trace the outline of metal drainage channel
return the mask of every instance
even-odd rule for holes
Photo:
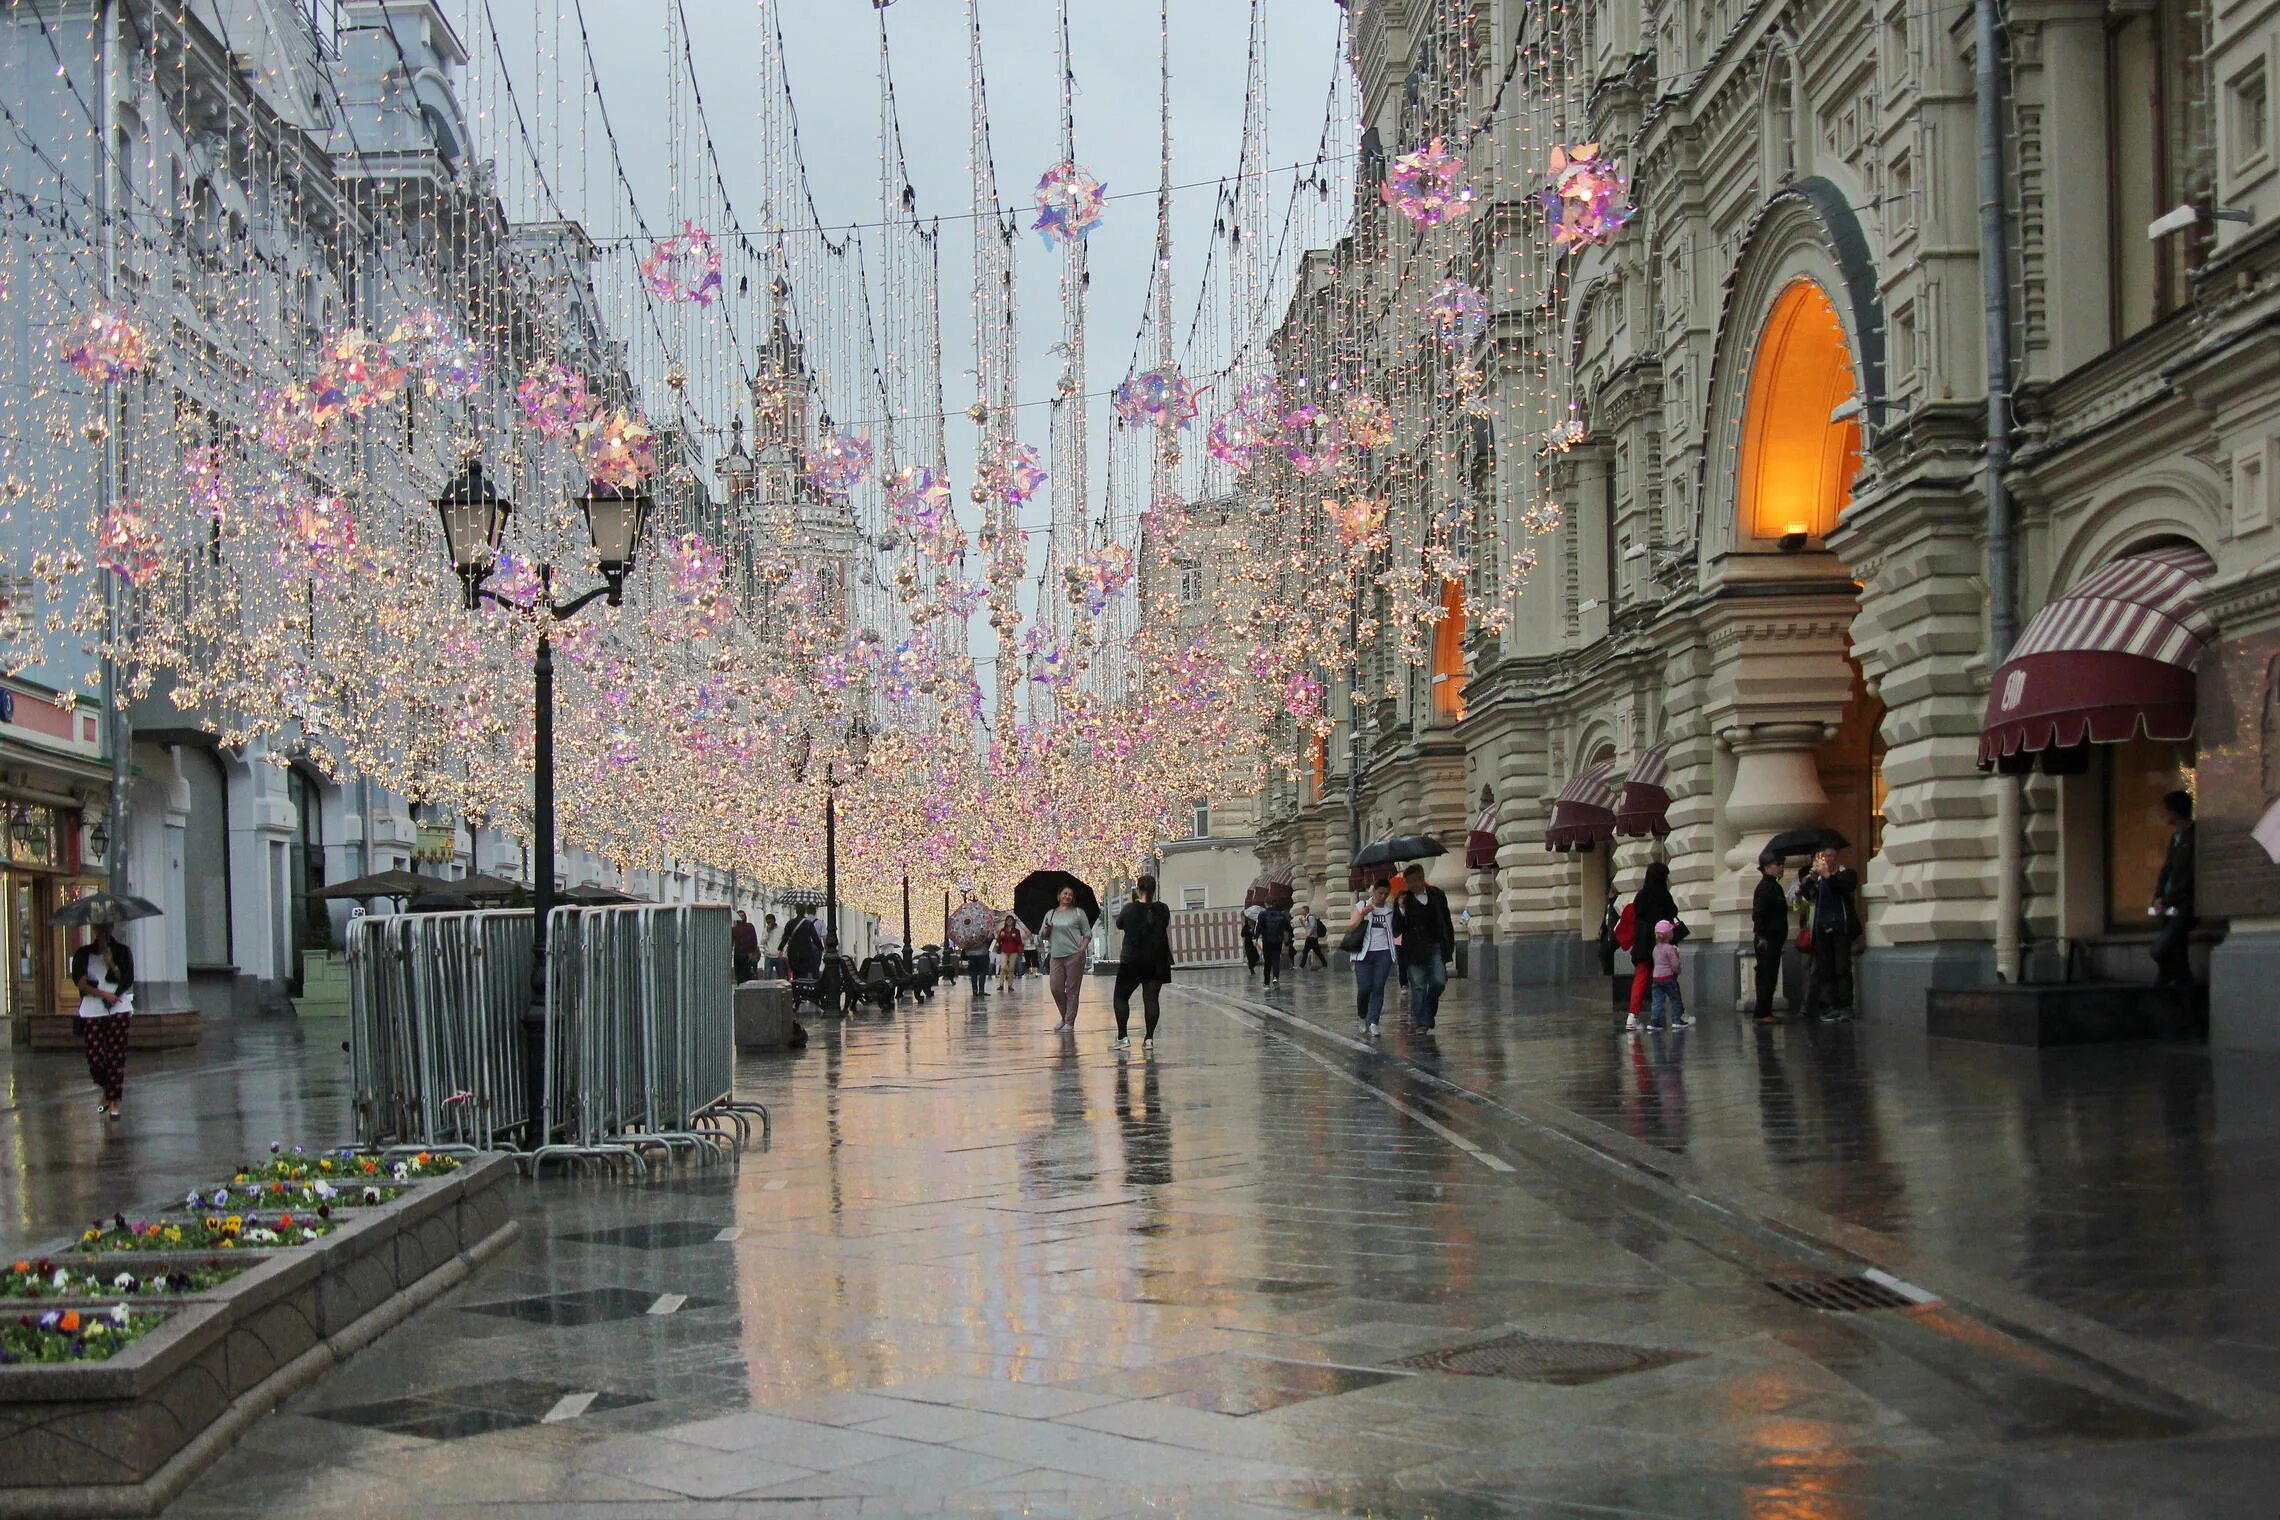
[[[1829,1313],[1850,1313],[1909,1308],[1929,1299],[1913,1297],[1866,1275],[1827,1277],[1784,1277],[1767,1279],[1765,1285],[1780,1296],[1805,1307]]]
[[[1557,1339],[1518,1332],[1469,1346],[1415,1354],[1386,1364],[1412,1371],[1438,1371],[1464,1375],[1572,1385],[1648,1370],[1698,1358],[1700,1354],[1618,1344]]]

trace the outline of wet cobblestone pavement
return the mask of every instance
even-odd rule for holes
[[[1182,976],[1154,1059],[1115,1052],[1097,979],[1077,1033],[1057,1036],[1042,984],[971,1004],[963,990],[817,1033],[807,1052],[746,1060],[739,1087],[775,1110],[775,1140],[728,1169],[661,1172],[646,1183],[553,1179],[517,1190],[523,1238],[454,1292],[268,1417],[167,1512],[171,1515],[1077,1515],[1730,1516],[1758,1520],[2266,1516],[2280,1447],[2273,1303],[2275,1065],[2151,1047],[2038,1058],[1931,1046],[1870,1027],[1767,1031],[1715,1012],[1682,1038],[1624,1040],[1601,1008],[1457,983],[1435,1035],[1351,1041],[1343,976],[1318,972],[1262,999],[1238,972]],[[160,1194],[273,1138],[338,1134],[340,1092],[323,1027],[245,1026],[232,1044],[140,1068],[127,1121],[106,1134],[61,1058],[8,1057],[0,1248],[54,1235],[100,1205]],[[1837,1312],[1796,1301],[1826,1278],[1894,1306]]]

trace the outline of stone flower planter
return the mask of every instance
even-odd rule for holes
[[[240,1274],[207,1290],[132,1301],[131,1308],[165,1314],[165,1322],[104,1361],[0,1367],[0,1518],[154,1514],[261,1415],[287,1395],[447,1290],[514,1237],[503,1186],[516,1172],[511,1157],[489,1155],[439,1179],[409,1182],[402,1198],[342,1214],[337,1230],[308,1245],[228,1252]],[[213,1249],[82,1255],[71,1240],[40,1253],[103,1277],[120,1270],[149,1273],[171,1260],[200,1265],[216,1259]],[[108,1308],[113,1301],[98,1297],[41,1299],[36,1308]],[[0,1315],[33,1306],[0,1301]]]

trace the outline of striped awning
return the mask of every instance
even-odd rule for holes
[[[1667,743],[1656,745],[1644,752],[1633,764],[1624,778],[1615,815],[1615,831],[1627,837],[1666,836],[1670,830],[1668,819],[1670,770]]]
[[[1990,686],[1979,752],[1979,767],[2017,774],[2035,767],[2066,768],[2064,756],[2087,743],[2120,743],[2141,732],[2157,740],[2189,739],[2195,728],[2197,686],[2194,670],[2215,629],[2198,604],[2202,583],[2215,572],[2213,560],[2196,548],[2170,547],[2123,556],[2096,571],[2034,616]]]
[[[1484,809],[1468,832],[1466,850],[1466,863],[1469,870],[1494,869],[1499,845],[1497,834],[1496,809],[1491,806]]]
[[[1552,850],[1570,850],[1587,848],[1614,835],[1617,794],[1615,763],[1609,760],[1572,777],[1554,798],[1545,846]]]

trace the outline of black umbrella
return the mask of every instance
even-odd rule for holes
[[[1064,871],[1037,871],[1027,876],[1016,886],[1013,899],[1013,913],[1032,930],[1040,929],[1046,914],[1056,906],[1059,892],[1066,887],[1075,891],[1077,906],[1083,909],[1092,920],[1097,921],[1101,915],[1099,900],[1094,889],[1072,874]]]
[[[477,905],[472,899],[450,888],[450,884],[434,880],[427,889],[412,894],[406,910],[413,913],[462,912],[473,910]]]
[[[384,897],[400,898],[430,889],[438,884],[439,879],[400,869],[389,869],[325,887],[308,895],[321,899],[338,900]]]
[[[615,906],[640,904],[642,900],[627,894],[598,885],[582,885],[562,889],[556,895],[556,902],[561,905],[588,906]]]
[[[1354,868],[1360,869],[1446,854],[1445,846],[1429,835],[1389,837],[1366,846],[1353,861]]]
[[[1761,851],[1759,859],[1761,866],[1776,860],[1815,855],[1827,848],[1845,849],[1850,847],[1849,842],[1841,833],[1827,827],[1809,827],[1785,832],[1774,837]]]
[[[115,924],[161,915],[161,910],[146,899],[129,895],[114,894],[106,890],[97,890],[63,905],[50,916],[55,927],[70,928],[88,927],[96,924]]]
[[[528,890],[522,884],[486,873],[479,873],[463,878],[442,882],[443,890],[477,901],[509,900],[528,897]]]

